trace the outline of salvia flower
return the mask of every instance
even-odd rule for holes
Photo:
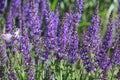
[[[20,49],[21,47],[21,53],[22,53],[25,60],[25,63],[27,67],[28,65],[27,59],[28,60],[30,56],[29,55],[29,51],[30,47],[29,40],[27,37],[26,32],[27,31],[22,29],[21,32],[22,30],[22,34],[20,40],[20,45],[21,43],[20,47],[21,45]]]
[[[3,68],[1,72],[3,72],[3,76],[7,77],[8,76],[5,71],[6,69],[6,63],[8,58],[6,52],[6,48],[1,39],[0,41],[0,55],[1,67],[3,67]]]
[[[102,46],[105,50],[105,52],[106,54],[113,41],[113,36],[114,38],[113,34],[114,36],[114,24],[112,16],[112,13],[111,13],[109,21],[109,24],[107,25],[107,29],[105,34],[103,42],[103,46]]]
[[[30,45],[28,37],[28,35],[26,35],[27,30],[25,30],[25,32],[22,30],[24,34],[22,35],[21,42],[21,51],[23,55],[25,62],[26,67],[27,65],[28,71],[28,76],[29,80],[33,79],[35,77],[34,70],[32,67],[34,63],[33,62],[30,55]],[[34,71],[31,71],[31,67],[33,70]],[[29,71],[30,71],[30,72],[29,73]]]
[[[116,47],[115,52],[113,56],[112,62],[120,65],[120,57],[119,59],[120,55],[120,44],[119,46],[120,42],[120,33],[118,37],[117,35]]]
[[[92,49],[90,50],[94,52],[94,49],[95,51],[98,46],[99,46],[100,42],[100,29],[99,25],[100,21],[98,13],[98,5],[97,3],[93,14],[92,16],[91,23],[92,24],[88,27],[87,31],[89,38],[90,36],[89,47]]]
[[[14,18],[18,16],[18,13],[19,7],[21,4],[21,0],[11,0],[10,4],[12,12],[12,15]]]
[[[26,24],[24,20],[26,20],[23,18],[26,18],[24,14],[26,12],[24,11],[23,10],[22,22],[23,26],[21,26],[21,36],[20,40],[21,50],[25,63],[25,64],[28,69],[27,73],[28,77],[28,80],[34,80],[35,76],[35,72],[33,67],[34,63],[34,61],[33,61],[31,56],[30,55],[30,41],[28,35],[28,27],[26,26],[27,22]],[[27,5],[25,4],[25,2],[23,6]],[[24,10],[24,8],[21,9]]]
[[[18,12],[21,1],[22,0],[11,0],[10,3],[9,7],[6,18],[5,23],[5,33],[12,33],[13,25],[14,18],[18,16]]]
[[[41,25],[40,27],[39,22],[40,21],[38,15],[38,3],[34,2],[36,1],[31,1],[30,4],[29,14],[30,16],[30,23],[31,35],[33,36],[35,34],[40,34],[41,32],[41,28],[40,30]]]
[[[77,26],[79,25],[81,16],[82,14],[84,0],[75,0],[75,3],[74,12],[71,16],[71,20],[69,28],[69,34],[68,32],[69,36],[69,46],[70,46],[69,50],[70,60],[69,58],[70,63],[74,63],[76,59],[76,55],[78,51],[78,45],[79,41],[78,32],[77,34],[78,30]]]
[[[30,65],[29,70],[27,74],[28,76],[28,80],[35,80],[35,72],[34,74],[35,71],[33,67],[31,66]]]
[[[37,34],[34,34],[34,37],[35,41],[34,39],[35,44],[34,42],[35,46],[34,44],[34,50],[37,54],[35,56],[36,61],[35,59],[36,62],[40,60],[37,58],[40,58],[40,52],[44,50],[45,42],[45,38],[42,37],[41,34],[43,32],[41,28],[42,28],[44,18],[46,9],[47,0],[36,0],[35,3],[37,5],[36,10],[38,10],[37,17],[36,15],[37,20],[36,20],[38,23],[39,24],[38,27],[37,26],[35,30],[34,28],[35,32],[37,29]],[[45,53],[44,55],[46,55]],[[38,8],[37,9],[37,7],[38,7]]]
[[[74,31],[72,36],[71,34],[72,37],[70,38],[73,38],[71,41],[69,53],[70,57],[70,62],[71,64],[75,62],[77,58],[76,55],[78,52],[78,45],[79,41],[78,37],[79,39],[77,32],[75,31]]]
[[[38,14],[39,16],[38,12],[39,4],[38,5],[37,1],[32,1],[31,0],[30,4],[29,8],[30,7],[29,11],[30,25],[30,34],[31,42],[33,45],[34,50],[33,48],[33,50],[38,54],[40,52],[39,45],[41,33],[41,23],[40,25],[41,21],[41,19],[40,21]],[[37,47],[38,47],[38,48],[37,49]]]
[[[98,53],[98,62],[101,69],[106,71],[106,69],[107,69],[109,65],[110,59],[108,55],[108,50],[109,50],[111,46],[113,41],[114,31],[114,25],[113,18],[113,14],[112,12],[109,18],[109,23],[108,23],[106,32],[101,46],[100,47],[100,51]]]
[[[14,69],[13,63],[13,59],[9,59],[10,61],[10,71],[9,69],[10,73],[9,76],[9,80],[18,80],[17,74],[16,73]]]
[[[30,44],[27,32],[27,28],[23,27],[25,28],[22,28],[21,32],[22,30],[21,40],[20,38],[21,44],[20,42],[21,46],[21,50],[25,63],[25,64],[28,69],[27,74],[28,72],[28,77],[29,79],[27,80],[33,80],[34,76],[35,78],[34,69],[32,67],[34,63],[33,62],[30,55]],[[31,70],[32,68],[32,72]]]
[[[47,1],[45,0],[40,0],[39,5],[38,13],[40,22],[39,23],[40,26],[42,26],[43,19],[45,14]]]
[[[88,31],[84,32],[82,39],[82,49],[80,51],[80,57],[82,60],[85,68],[87,72],[89,72],[93,70],[93,64],[91,60],[90,53],[90,48],[89,47],[90,43],[89,45],[90,38],[86,32]]]
[[[24,12],[23,10],[24,14],[21,14],[24,15],[24,20],[26,24],[23,24],[27,27],[30,27],[30,14],[29,10],[30,8],[30,4],[29,0],[23,0],[25,4],[25,5],[21,7],[24,8]],[[19,19],[21,15],[20,13],[19,12]],[[20,9],[19,8],[19,10],[20,10]]]
[[[89,57],[88,59],[91,59],[90,56],[90,54],[91,52],[96,53],[97,53],[97,52],[99,48],[98,48],[101,42],[100,37],[99,26],[99,22],[98,9],[98,5],[97,3],[93,14],[92,17],[90,26],[88,27],[86,33],[84,35],[82,41],[83,39],[83,43],[81,44],[83,44],[82,48],[84,49],[81,50],[83,50],[85,49],[83,48],[88,49],[87,52],[85,52],[83,51],[83,53],[81,53]],[[90,61],[91,63],[89,63],[93,66],[91,61],[91,60]],[[84,57],[86,56],[81,56]]]
[[[0,5],[0,13],[3,13],[4,12],[6,0],[1,0]]]
[[[46,25],[46,46],[47,46],[49,51],[53,51],[52,52],[56,50],[55,47],[56,49],[57,43],[57,31],[58,27],[57,29],[59,20],[59,16],[58,7],[55,11],[54,13],[52,10],[48,9],[47,8],[45,13]]]
[[[38,15],[38,3],[34,2],[36,1],[30,1],[32,2],[28,2],[30,3],[29,8],[30,6],[29,13],[29,18],[30,24],[29,22],[30,26],[30,35],[31,41],[34,47],[38,47],[39,46],[34,46],[38,44],[37,42],[41,41],[40,40],[39,38],[41,34],[41,28],[40,30],[41,26],[40,23],[39,25],[40,21]],[[40,50],[36,51],[37,52]]]
[[[85,0],[75,0],[75,3],[74,12],[79,14],[80,18],[82,15],[83,7],[84,1]]]
[[[115,64],[119,64],[120,66],[120,57],[119,59],[120,55],[120,44],[119,46],[120,42],[120,22],[119,24],[120,18],[120,0],[117,1],[119,1],[118,12],[118,20],[116,22],[116,34],[115,45],[115,49],[114,53],[112,57],[112,63]]]
[[[58,37],[58,43],[57,41],[58,45],[57,43],[58,47],[57,54],[59,57],[60,58],[62,58],[66,56],[67,54],[68,56],[69,46],[69,38],[70,40],[69,32],[69,28],[72,20],[70,19],[72,19],[71,16],[73,16],[69,13],[65,13],[63,17],[61,25],[59,30]]]
[[[30,7],[29,12],[29,22],[30,26],[29,24],[30,32],[30,40],[32,44],[33,48],[32,50],[36,53],[35,57],[36,61],[35,59],[37,65],[40,55],[40,49],[41,35],[42,29],[41,31],[43,17],[39,17],[42,16],[44,16],[44,13],[43,12],[39,12],[39,1],[42,5],[44,1],[40,1],[36,0],[35,1],[33,0],[29,2],[29,9]]]
[[[91,36],[90,40],[89,47],[92,53],[94,54],[95,58],[95,62],[96,62],[96,59],[97,61],[96,57],[99,56],[97,54],[99,50],[99,46],[101,45],[101,41],[100,28],[100,19],[98,14],[98,10],[99,4],[97,3],[95,7],[95,9],[92,15],[92,17],[90,27],[88,27],[88,34],[90,38]],[[94,69],[98,67],[97,63],[94,64],[96,65],[94,65]]]
[[[78,32],[78,28],[77,27],[80,21],[80,18],[78,14],[72,14],[72,21],[70,26],[69,29],[71,32],[69,32],[70,36],[69,34],[70,39],[69,42],[70,40],[69,44],[70,42],[70,47],[69,51],[70,59],[69,59],[71,64],[72,63],[74,63],[76,60],[76,55],[78,52],[78,47],[79,39]],[[72,62],[71,62],[71,61],[72,61]]]
[[[12,31],[13,22],[13,18],[12,13],[11,6],[10,6],[8,11],[7,14],[5,22],[5,33],[11,33]]]
[[[57,30],[59,19],[58,5],[55,11],[52,11],[50,8],[50,6],[47,1],[47,4],[45,12],[45,21],[46,25],[45,40],[45,52],[44,56],[46,56],[48,60],[49,58],[50,60],[49,53],[55,53],[55,52],[57,49]],[[46,53],[47,51],[48,55]]]

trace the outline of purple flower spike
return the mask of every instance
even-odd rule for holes
[[[105,53],[107,53],[109,48],[111,45],[113,41],[114,33],[114,28],[113,15],[112,17],[113,13],[112,15],[113,11],[110,16],[109,23],[107,26],[107,29],[104,37],[103,44],[102,48],[104,49]]]
[[[75,6],[74,10],[75,8],[74,12],[71,16],[71,23],[69,24],[71,24],[69,28],[69,34],[68,32],[69,36],[69,47],[70,45],[69,53],[68,53],[70,57],[69,58],[70,65],[71,64],[75,62],[77,58],[76,55],[78,51],[78,45],[79,41],[78,30],[77,26],[79,25],[81,16],[82,14],[84,0],[75,0]]]
[[[78,30],[77,26],[79,25],[80,19],[79,15],[77,14],[73,14],[72,16],[72,20],[71,25],[69,29],[71,32],[69,32],[70,41],[69,39],[70,43],[69,41],[70,47],[68,55],[69,54],[70,55],[70,59],[69,59],[71,64],[74,63],[75,62],[77,58],[76,55],[78,51],[78,47],[79,39]],[[71,62],[72,60],[72,63]]]
[[[37,15],[39,15],[38,11],[39,5],[36,1],[31,1],[29,7],[30,7],[29,11],[29,15],[30,21],[29,20],[30,24],[30,34],[31,42],[33,46],[33,49],[37,55],[38,53],[39,55],[40,51],[39,47],[41,32],[42,32],[41,27],[41,23],[42,25],[40,18],[39,20],[39,16]]]
[[[8,72],[4,70],[6,70],[6,63],[8,58],[6,52],[6,48],[2,41],[0,39],[0,56],[1,66],[0,67],[4,68],[2,70],[1,72],[0,70],[0,76],[3,77],[3,75],[6,79],[8,76],[6,73]]]
[[[93,62],[92,64],[90,54],[90,50],[89,45],[90,47],[89,43],[90,37],[86,34],[88,33],[84,33],[83,35],[82,42],[82,48],[80,54],[80,56],[83,61],[84,66],[87,72],[89,72],[93,70]]]
[[[55,53],[57,50],[57,31],[59,22],[59,18],[58,5],[57,8],[54,10],[56,11],[52,11],[50,8],[50,6],[47,2],[46,10],[45,11],[45,15],[46,29],[45,35],[46,39],[45,44],[46,42],[46,51],[44,51],[49,53],[47,54],[51,53]],[[50,55],[46,55],[46,53],[44,55],[48,56]]]
[[[9,7],[6,18],[5,23],[5,33],[12,33],[13,25],[14,18],[18,16],[19,8],[21,4],[21,0],[11,0],[10,3]]]
[[[75,4],[73,17],[77,19],[74,20],[78,22],[76,22],[77,26],[76,24],[77,27],[80,22],[80,19],[82,15],[83,8],[84,0],[75,0]]]
[[[70,42],[69,40],[71,36],[70,36],[69,32],[69,28],[72,21],[71,15],[72,17],[71,13],[65,13],[65,15],[63,17],[61,25],[59,31],[58,36],[58,40],[57,44],[58,42],[57,46],[58,44],[57,56],[61,59],[65,57],[65,55],[68,55],[69,48]]]
[[[31,45],[30,47],[30,41],[28,35],[28,28],[27,24],[29,23],[25,23],[26,19],[26,14],[25,16],[26,8],[23,7],[27,6],[25,5],[29,3],[24,3],[23,6],[22,11],[23,9],[23,13],[22,16],[23,14],[22,18],[22,22],[23,26],[21,26],[21,35],[20,42],[21,48],[21,52],[23,56],[25,63],[25,64],[28,69],[27,73],[28,77],[28,80],[34,80],[35,78],[35,71],[33,67],[34,65],[34,61],[33,61],[31,56],[30,55],[31,50],[30,52]]]
[[[7,14],[5,22],[5,33],[11,33],[12,32],[13,20],[12,12],[11,7],[10,7],[7,13]]]
[[[109,18],[109,23],[108,23],[106,32],[101,46],[100,49],[100,51],[98,53],[98,63],[101,69],[106,71],[106,70],[109,66],[110,59],[108,55],[108,50],[109,50],[111,46],[113,41],[114,31],[114,27],[113,16],[113,12],[112,12]]]
[[[12,12],[12,16],[15,17],[19,16],[18,15],[19,6],[21,5],[21,0],[11,0],[10,4]]]
[[[45,14],[46,6],[47,1],[45,0],[40,0],[39,5],[39,12],[38,12],[40,23],[39,22],[40,26],[42,26],[43,19]]]
[[[81,16],[83,9],[84,0],[75,0],[75,5],[74,10],[75,14],[76,12],[80,14],[80,16]]]
[[[7,56],[5,50],[6,52],[5,48],[5,44],[4,46],[1,42],[0,45],[0,59],[3,66],[6,67]]]
[[[89,47],[91,52],[94,54],[95,58],[94,61],[95,59],[94,70],[98,67],[98,64],[96,62],[98,54],[97,54],[99,50],[99,46],[100,46],[102,41],[101,40],[100,27],[100,20],[99,16],[98,11],[99,4],[97,3],[95,7],[95,9],[92,15],[91,24],[89,28],[88,26],[88,35],[90,38]]]
[[[27,29],[25,28],[22,29],[22,34],[21,38],[20,42],[21,40],[21,51],[23,55],[23,59],[24,57],[26,67],[29,68],[28,72],[28,77],[29,79],[27,80],[30,80],[34,78],[35,77],[34,74],[35,76],[34,72],[35,71],[30,72],[29,71],[31,71],[31,67],[32,67],[34,63],[33,62],[30,55],[30,46],[29,39],[27,33]],[[29,75],[29,73],[30,73],[30,74]]]
[[[117,1],[119,1],[118,12],[118,18],[116,28],[116,34],[115,47],[115,51],[113,56],[112,57],[112,62],[113,64],[117,64],[120,65],[120,44],[119,46],[120,42],[120,22],[119,24],[120,20],[120,0]]]
[[[0,13],[4,13],[5,6],[6,0],[1,0],[0,3]]]
[[[91,60],[90,56],[90,52],[93,52],[97,57],[97,53],[99,49],[99,45],[101,44],[100,33],[100,32],[99,28],[100,30],[99,25],[100,25],[99,20],[98,9],[98,5],[97,3],[93,14],[93,16],[92,14],[91,24],[88,28],[86,32],[83,37],[83,44],[82,42],[83,46],[83,50],[82,48],[83,51],[85,47],[85,51],[81,52],[82,53],[82,57],[83,57],[87,56],[87,60],[88,59],[90,60],[88,60],[90,64],[92,67],[93,69],[93,65],[91,61],[90,58]]]
[[[26,24],[23,24],[27,27],[30,27],[30,14],[29,10],[30,8],[30,4],[29,0],[24,1],[25,5],[23,6],[24,10],[23,12],[24,12],[23,16],[24,14],[24,20]]]
[[[96,6],[94,12],[92,16],[90,28],[89,26],[87,30],[88,32],[87,31],[89,38],[90,36],[90,43],[89,41],[90,46],[89,47],[91,48],[91,52],[92,50],[95,54],[95,49],[96,51],[101,42],[100,35],[100,28],[99,24],[100,26],[100,21],[98,13],[98,6],[100,5],[96,4]]]
[[[38,15],[38,12],[39,4],[33,1],[33,3],[31,0],[30,5],[29,13],[30,17],[30,26],[31,32],[31,36],[34,36],[34,34],[37,35],[41,33],[41,29],[40,31],[41,25],[39,24],[40,22]]]
[[[57,8],[55,12],[53,12],[49,9],[48,11],[47,9],[45,14],[46,20],[46,44],[49,49],[52,49],[52,51],[55,51],[56,45],[57,41],[56,43],[57,40],[56,37],[57,39],[57,30],[59,19],[59,13]]]
[[[23,27],[21,30],[22,33],[20,41],[21,41],[20,45],[21,43],[21,50],[23,57],[24,58],[26,67],[29,69],[27,73],[28,73],[28,77],[29,79],[27,80],[32,80],[30,79],[34,80],[33,79],[35,76],[34,69],[32,67],[34,64],[32,58],[31,60],[30,51],[30,44],[27,32],[27,28]],[[31,72],[31,67],[33,69]]]
[[[16,72],[14,70],[13,61],[14,60],[10,59],[10,69],[9,80],[18,80],[18,78]]]

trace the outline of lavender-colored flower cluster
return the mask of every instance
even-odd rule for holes
[[[6,0],[1,0],[0,5],[0,13],[3,13],[5,9],[5,6]]]
[[[119,24],[120,18],[120,0],[119,1],[118,14],[118,18],[116,28],[116,33],[115,46],[115,51],[113,52],[115,52],[113,56],[112,55],[113,59],[112,57],[112,63],[115,64],[115,63],[120,65],[120,57],[119,59],[120,55],[119,51],[120,45],[119,47],[120,41],[120,22]]]
[[[71,65],[78,61],[82,61],[84,67],[87,73],[88,72],[99,70],[102,70],[102,78],[105,79],[108,71],[110,67],[115,65],[116,64],[120,65],[120,22],[120,0],[119,1],[118,18],[116,30],[115,48],[112,58],[111,58],[109,49],[110,51],[114,38],[114,28],[113,11],[111,12],[104,37],[102,40],[100,30],[101,30],[101,26],[99,14],[99,4],[97,3],[93,12],[90,24],[86,30],[83,34],[81,40],[78,34],[78,27],[81,21],[82,14],[83,10],[84,0],[75,0],[74,11],[70,10],[69,12],[66,12],[61,15],[59,12],[59,2],[55,10],[52,10],[48,1],[46,0],[10,0],[8,6],[5,6],[5,4],[6,0],[2,0],[0,3],[0,13],[4,14],[4,11],[5,7],[8,7],[7,12],[5,16],[5,31],[4,33],[0,32],[0,63],[4,69],[3,72],[4,76],[10,80],[18,80],[18,76],[14,66],[14,60],[12,59],[13,55],[17,57],[17,53],[22,55],[21,63],[26,69],[25,71],[27,75],[27,80],[36,80],[36,72],[37,72],[35,67],[42,63],[47,62],[45,63],[49,64],[49,60],[52,60],[53,56],[55,61],[58,61],[67,60],[70,65]],[[52,74],[52,71],[48,69],[45,70],[48,71],[49,76],[53,75]],[[9,66],[9,67],[6,66],[7,60],[10,65]],[[80,42],[82,46],[80,48],[79,43]],[[53,76],[49,79],[53,78],[54,80]],[[1,76],[1,71],[0,74]]]

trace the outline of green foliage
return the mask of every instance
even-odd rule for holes
[[[98,80],[98,79],[100,76],[101,72],[97,71],[95,73],[93,72],[89,72],[91,73],[86,72],[83,66],[82,61],[77,61],[72,65],[71,66],[67,60],[61,60],[60,62],[53,57],[52,58],[52,59],[46,63],[44,60],[40,65],[36,66],[35,65],[36,73],[36,80],[49,80],[51,75],[53,78],[54,76],[55,80]],[[24,65],[23,64],[22,59],[22,55],[17,53],[15,56],[17,57],[12,57],[14,61],[14,67],[17,74],[19,80],[27,80],[26,69]],[[114,77],[115,73],[116,75],[118,71],[118,68],[114,67],[115,68],[111,68],[108,74],[108,80],[117,80]]]

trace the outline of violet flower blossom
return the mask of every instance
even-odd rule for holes
[[[0,5],[0,13],[4,14],[2,13],[4,13],[6,0],[1,0]]]

